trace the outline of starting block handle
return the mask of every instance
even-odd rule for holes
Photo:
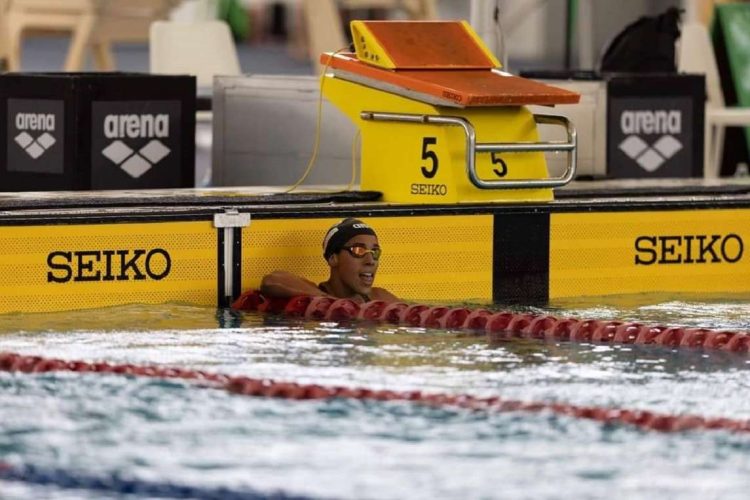
[[[468,178],[475,187],[482,189],[530,189],[560,187],[571,181],[575,175],[577,163],[576,159],[577,137],[575,128],[566,117],[554,115],[533,115],[536,123],[543,124],[560,125],[566,128],[567,141],[500,143],[476,143],[476,134],[473,126],[466,118],[455,116],[447,116],[391,113],[363,111],[360,115],[363,120],[401,122],[423,124],[436,124],[458,126],[463,129],[466,140],[466,165]],[[563,152],[567,153],[567,166],[565,171],[561,176],[544,179],[483,180],[478,177],[476,170],[476,153],[502,152],[506,153],[527,152]]]

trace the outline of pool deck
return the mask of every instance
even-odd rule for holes
[[[232,208],[242,211],[264,211],[282,206],[294,211],[337,207],[344,210],[348,207],[360,209],[365,207],[398,209],[401,205],[380,201],[380,194],[372,191],[345,190],[345,186],[302,186],[289,193],[285,187],[263,186],[170,189],[87,191],[0,192],[0,221],[46,212],[63,213],[72,211],[91,215],[156,208],[161,211],[210,210],[222,211]],[[552,209],[575,206],[647,205],[653,207],[683,205],[703,206],[735,204],[739,206],[750,205],[750,178],[731,179],[632,179],[576,181],[555,190],[555,198],[552,202],[510,203],[500,201],[493,203],[467,203],[453,206],[457,208],[482,206],[492,211],[503,211],[504,207],[515,209],[526,206],[547,206]],[[444,210],[447,205],[431,205],[409,204],[410,208],[428,210],[439,207]]]

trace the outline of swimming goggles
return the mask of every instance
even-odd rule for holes
[[[371,249],[358,245],[347,247],[343,247],[347,252],[354,257],[360,259],[365,257],[368,253],[372,254],[373,259],[377,261],[380,257],[381,253],[381,249],[378,247]]]

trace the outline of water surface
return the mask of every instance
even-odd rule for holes
[[[547,414],[474,412],[390,402],[328,401],[290,401],[239,396],[185,382],[96,374],[50,373],[37,375],[0,373],[0,461],[18,466],[29,464],[93,476],[110,475],[207,487],[219,486],[329,498],[591,498],[612,497],[746,498],[750,479],[750,437],[716,430],[665,434]],[[173,304],[161,306],[136,305],[66,313],[0,316],[0,350],[75,360],[167,365],[287,381],[385,389],[501,396],[514,399],[651,410],[656,412],[750,419],[750,359],[747,355],[646,346],[557,343],[520,340],[494,342],[479,334],[378,325],[318,323]],[[647,323],[737,329],[750,328],[748,301],[657,300],[645,298],[594,305],[582,301],[558,304],[540,311],[566,316],[635,320]],[[101,493],[0,481],[1,498],[103,498]]]

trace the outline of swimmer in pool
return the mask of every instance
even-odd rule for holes
[[[352,299],[358,302],[366,302],[371,300],[398,301],[396,297],[385,289],[373,286],[381,255],[381,251],[375,231],[367,224],[357,219],[348,218],[339,222],[328,230],[323,241],[323,256],[331,270],[328,280],[317,285],[306,279],[285,271],[275,271],[262,278],[260,292],[267,297],[286,298],[300,295],[327,296]]]

